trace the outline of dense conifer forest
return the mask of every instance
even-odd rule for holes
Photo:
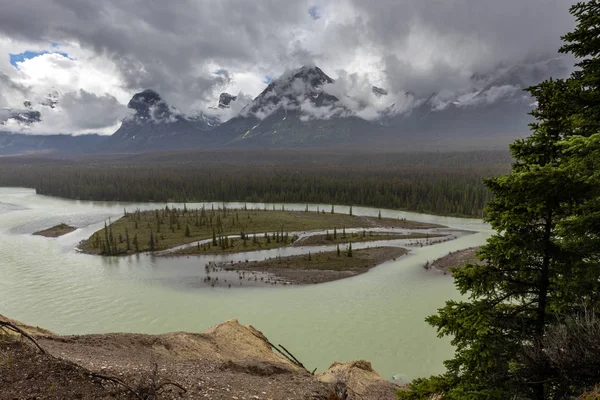
[[[505,152],[466,152],[460,153],[380,154],[320,155],[303,158],[299,153],[277,155],[267,160],[256,154],[195,154],[163,154],[130,159],[124,158],[87,161],[10,158],[0,161],[0,186],[34,187],[39,194],[82,200],[153,202],[180,201],[228,201],[317,203],[359,205],[441,214],[482,217],[485,204],[492,198],[481,179],[498,175],[508,170],[510,161]]]

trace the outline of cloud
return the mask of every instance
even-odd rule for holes
[[[393,103],[400,113],[414,101],[436,94],[443,102],[482,88],[473,80],[473,76],[488,78],[501,68],[554,55],[560,44],[560,36],[573,28],[574,21],[567,11],[574,0],[431,0],[384,0],[368,2],[357,0],[242,1],[176,0],[169,2],[137,0],[126,1],[116,0],[20,0],[2,8],[0,15],[0,70],[16,84],[26,87],[25,91],[13,89],[0,92],[0,103],[18,108],[27,97],[42,96],[54,87],[65,93],[78,93],[81,89],[100,98],[109,95],[125,105],[133,94],[147,88],[155,89],[168,102],[184,112],[200,112],[215,104],[221,91],[255,97],[265,88],[264,76],[278,76],[287,69],[314,62],[349,90],[348,98],[341,97],[344,106],[368,118],[379,113],[386,103]],[[23,57],[18,70],[11,64],[9,54],[21,54],[26,51],[40,54],[31,58]],[[374,98],[367,90],[372,85],[388,89],[388,98]],[[81,124],[81,132],[90,128]],[[359,76],[353,83],[351,74]]]
[[[30,59],[46,54],[51,53],[47,51],[43,51],[37,52],[27,50],[23,52],[18,54],[9,54],[10,64],[19,69],[19,64],[24,61]],[[61,52],[57,52],[54,54],[58,54],[64,58],[69,58],[68,54]],[[52,42],[51,47],[57,47],[58,45]]]

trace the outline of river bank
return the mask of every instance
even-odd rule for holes
[[[33,233],[33,235],[46,237],[49,238],[56,238],[72,232],[78,228],[62,223],[53,227],[38,231]]]
[[[468,264],[479,264],[483,262],[478,258],[477,253],[480,249],[480,246],[450,252],[449,254],[448,254],[435,260],[431,263],[427,262],[425,265],[426,269],[431,269],[437,272],[443,273],[444,275],[451,274],[453,269],[462,267]]]
[[[477,233],[453,235],[451,240],[424,246],[410,244],[415,240],[376,243],[377,247],[391,245],[409,249],[410,253],[355,277],[317,285],[277,285],[267,288],[244,286],[236,290],[204,284],[205,265],[211,262],[252,261],[324,251],[334,251],[336,246],[288,247],[251,252],[167,258],[145,253],[119,257],[102,257],[76,252],[76,245],[104,227],[104,222],[122,217],[124,209],[145,211],[167,206],[182,209],[184,203],[128,203],[76,201],[38,195],[30,189],[0,188],[0,288],[2,303],[0,312],[62,334],[83,334],[103,332],[139,332],[154,334],[183,330],[197,332],[230,318],[238,318],[244,324],[256,324],[268,337],[277,338],[305,363],[325,371],[336,358],[347,360],[372,359],[374,369],[387,379],[397,376],[418,377],[443,372],[443,360],[452,357],[453,350],[447,341],[437,339],[435,331],[423,321],[425,317],[432,314],[449,299],[459,298],[450,278],[434,275],[423,269],[423,264],[457,250],[480,245],[489,237],[490,227],[480,221],[381,209],[382,218],[401,219],[447,226],[453,231],[463,230]],[[76,231],[55,239],[49,239],[31,234],[62,222],[78,227]],[[248,208],[275,209],[305,213],[306,204],[279,204],[247,203]],[[379,209],[353,206],[353,216],[378,218]],[[218,208],[223,202],[187,204],[188,209]],[[309,205],[309,213],[316,213],[317,207],[330,211],[331,205]],[[349,207],[335,205],[335,212],[349,215]],[[245,203],[224,203],[229,208],[243,208]],[[361,246],[353,244],[353,251]]]
[[[271,258],[259,261],[230,263],[224,263],[216,266],[229,271],[235,271],[241,274],[241,279],[245,278],[246,272],[258,272],[268,274],[268,279],[271,284],[315,284],[334,281],[366,273],[372,268],[387,261],[394,260],[408,253],[407,249],[396,247],[378,247],[355,250],[344,247],[338,251],[317,253],[305,255]],[[255,274],[254,279],[260,278]],[[225,281],[223,285],[229,285]]]
[[[77,336],[60,336],[43,329],[28,326],[0,315],[0,322],[7,321],[28,333],[41,349],[35,348],[32,342],[0,331],[0,398],[35,398],[58,399],[70,398],[87,399],[133,399],[152,394],[161,399],[302,399],[327,400],[336,399],[393,400],[400,387],[384,379],[374,371],[368,361],[336,362],[326,371],[314,373],[311,366],[303,367],[283,346],[277,347],[263,334],[251,326],[244,326],[233,320],[219,324],[199,333],[178,332],[159,335],[127,334],[100,334]]]

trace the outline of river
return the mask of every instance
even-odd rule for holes
[[[459,297],[450,277],[424,270],[423,264],[455,250],[483,244],[491,233],[490,227],[480,220],[445,217],[381,209],[382,216],[434,223],[477,233],[429,246],[412,248],[408,255],[381,265],[362,275],[338,281],[311,286],[214,288],[195,284],[204,274],[205,262],[197,258],[158,258],[146,255],[110,259],[76,252],[76,244],[101,228],[108,217],[117,218],[127,210],[162,208],[164,204],[75,201],[37,195],[32,189],[0,188],[0,314],[62,334],[118,332],[162,333],[172,331],[196,332],[233,317],[260,330],[275,344],[281,343],[290,350],[310,369],[317,367],[322,372],[334,361],[365,359],[371,361],[375,370],[389,380],[393,375],[412,378],[443,372],[443,360],[450,358],[453,352],[448,339],[438,339],[435,330],[424,322],[424,318],[443,306],[445,300]],[[76,231],[56,239],[32,236],[34,232],[62,222],[78,227]],[[353,215],[377,216],[379,209],[354,206]],[[285,204],[285,210],[305,211],[306,204]],[[330,209],[331,205],[311,205],[310,210]],[[336,212],[348,212],[348,207],[335,205]],[[243,207],[243,203],[226,203],[229,208]],[[188,209],[203,206],[188,203]],[[247,204],[260,209],[264,204]]]

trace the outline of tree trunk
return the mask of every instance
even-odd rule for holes
[[[544,231],[543,248],[544,255],[542,261],[542,268],[539,283],[539,293],[535,331],[534,343],[535,349],[535,353],[541,355],[543,351],[543,343],[546,321],[546,314],[547,298],[549,287],[549,275],[550,261],[551,257],[550,252],[552,225],[552,210],[547,213]],[[535,375],[536,382],[533,387],[535,399],[541,400],[545,400],[545,390],[543,381],[545,380],[545,369],[543,365],[538,367],[538,371]]]

